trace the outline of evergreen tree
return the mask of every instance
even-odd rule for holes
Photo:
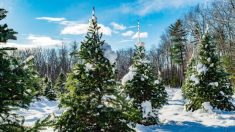
[[[230,55],[224,55],[222,58],[223,63],[226,70],[230,75],[229,74],[233,88],[234,92],[235,90],[235,59],[233,58],[235,58],[235,53],[235,48],[231,49],[234,50],[233,54],[234,54],[234,55],[233,55],[230,53]],[[234,56],[234,57],[232,57],[231,56]]]
[[[122,82],[122,84],[127,97],[128,98],[133,101],[133,107],[139,111],[136,116],[140,118],[139,119],[136,123],[147,125],[151,125],[156,124],[158,123],[157,110],[163,106],[167,101],[166,99],[167,95],[165,88],[162,83],[160,77],[155,76],[152,71],[152,67],[150,65],[149,61],[146,59],[145,54],[145,49],[143,44],[138,43],[135,47],[135,50],[134,55],[132,59],[133,63],[131,67],[129,69],[131,70],[123,77]]]
[[[17,48],[0,48],[0,131],[11,131],[18,130],[22,128],[23,129],[21,126],[22,120],[17,114],[13,114],[11,111],[16,109],[19,108],[27,108],[37,92],[38,88],[39,90],[38,83],[38,78],[37,73],[33,70],[32,61],[33,57],[32,56],[28,57],[25,61],[20,61],[16,58],[10,55],[6,50],[11,50]],[[16,32],[12,29],[8,28],[7,24],[3,24],[5,25],[0,25],[0,44],[3,44],[7,42],[7,40],[11,39],[16,40],[16,35],[15,37]],[[3,9],[0,9],[0,20],[4,19],[6,16],[7,11]]]
[[[197,61],[193,58],[190,65],[189,66],[186,75],[186,79],[183,85],[183,89],[184,97],[190,101],[187,105],[186,103],[186,108],[187,110],[191,110],[193,111],[198,109],[203,108],[203,103],[210,103],[211,106],[218,109],[231,111],[229,110],[234,110],[234,106],[230,101],[232,98],[233,91],[229,80],[227,75],[228,75],[225,71],[219,59],[218,54],[216,54],[216,49],[215,45],[212,41],[212,39],[207,31],[199,45],[199,49]]]
[[[63,94],[61,100],[61,104],[66,110],[59,118],[56,124],[56,128],[60,131],[72,132],[77,131],[94,131],[117,132],[124,132],[132,130],[128,127],[123,115],[116,96],[115,95],[117,92],[115,88],[116,83],[115,78],[114,71],[114,65],[106,58],[103,50],[104,42],[101,38],[102,36],[99,32],[100,27],[98,26],[96,17],[93,10],[93,16],[89,23],[89,27],[88,32],[85,38],[86,38],[81,44],[80,49],[78,53],[79,57],[82,61],[74,66],[73,72],[69,74],[66,84],[66,89],[70,92]]]
[[[196,63],[194,56],[194,53],[193,56],[192,56],[190,61],[189,62],[188,66],[187,67],[187,71],[185,77],[185,82],[184,82],[182,87],[182,91],[184,98],[187,98],[187,96],[189,97],[194,96],[191,94],[195,94],[191,91],[187,91],[193,89],[194,85],[192,85],[191,81],[193,80],[190,80],[195,78],[195,76],[191,76],[195,74],[193,73],[196,73],[196,67],[195,69]]]
[[[52,82],[47,76],[44,81],[44,89],[43,87],[44,91],[44,96],[48,98],[50,100],[55,100],[56,98],[56,94],[52,84]]]
[[[8,25],[6,24],[2,24],[4,25],[0,25],[0,32],[1,30],[0,35],[0,42],[2,43],[6,43],[9,39],[16,40],[16,38],[15,34],[17,34],[17,32],[16,32],[12,29],[8,28]],[[1,9],[0,7],[0,21],[6,17],[7,11],[5,9]]]
[[[171,54],[171,55],[173,62],[181,66],[182,74],[183,72],[183,78],[184,76],[184,72],[185,72],[184,70],[185,66],[184,61],[185,63],[186,49],[186,32],[183,27],[181,20],[177,20],[175,24],[170,26],[170,32],[169,30],[170,34],[172,43]]]
[[[56,81],[54,88],[58,96],[64,93],[65,91],[66,76],[64,73],[65,72],[60,72],[60,73]]]

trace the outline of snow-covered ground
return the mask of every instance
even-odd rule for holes
[[[182,97],[181,90],[179,89],[173,89],[167,88],[168,95],[169,97],[168,104],[163,107],[159,112],[159,118],[162,123],[161,125],[145,126],[138,125],[136,128],[136,131],[141,132],[209,132],[235,132],[235,111],[231,112],[228,112],[216,110],[198,110],[194,112],[186,112],[184,109],[184,101]],[[62,111],[58,109],[58,102],[54,101],[49,101],[46,99],[42,98],[41,101],[38,101],[31,104],[29,110],[20,110],[18,113],[26,118],[25,125],[32,125],[36,120],[54,112],[58,116]],[[52,129],[48,129],[47,132],[52,131]],[[235,100],[235,95],[234,98]]]
[[[159,112],[159,117],[160,121],[164,124],[159,125],[149,126],[148,127],[139,125],[137,127],[137,131],[140,132],[235,132],[235,111],[231,112],[227,112],[218,110],[213,110],[209,109],[205,110],[199,110],[192,112],[186,112],[184,109],[184,101],[180,89],[173,89],[167,88],[168,98],[168,104],[163,107]],[[235,100],[234,102],[235,105]],[[235,99],[235,95],[234,98]]]
[[[25,117],[25,121],[24,125],[27,126],[32,126],[37,120],[45,117],[50,114],[54,113],[57,116],[61,114],[62,112],[63,111],[58,108],[58,102],[56,101],[50,101],[45,98],[39,98],[41,99],[37,101],[33,103],[32,102],[28,110],[22,109],[20,109],[17,113],[20,115]]]

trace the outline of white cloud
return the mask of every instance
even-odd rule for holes
[[[107,27],[102,24],[98,24],[101,28],[100,29],[101,33],[103,33],[105,35],[111,36],[112,32],[112,30],[108,27]]]
[[[118,41],[121,43],[123,43],[133,41],[132,39],[126,39],[128,40],[124,40]]]
[[[120,11],[124,12],[125,13],[129,13],[131,12],[142,16],[150,13],[159,11],[164,9],[184,7],[185,6],[191,6],[195,5],[199,3],[203,3],[206,1],[202,0],[138,0],[138,1],[122,5],[120,9]],[[208,2],[212,0],[206,0]]]
[[[115,23],[117,22],[112,22],[111,25],[112,25],[114,29],[119,30],[125,30],[126,28],[127,27],[121,24]]]
[[[35,43],[31,42],[25,43],[20,43],[8,42],[5,44],[0,44],[0,47],[14,47],[20,49],[24,49],[39,48],[37,47],[43,48],[47,48],[61,45],[63,43],[61,42],[57,44],[55,44],[51,45],[53,44],[39,43]],[[45,42],[44,40],[43,42]]]
[[[62,17],[58,18],[54,17],[38,17],[35,19],[42,20],[46,20],[52,22],[59,22],[67,20],[66,19]]]
[[[147,38],[148,37],[148,33],[146,32],[140,32],[140,38]],[[136,33],[132,36],[132,39],[134,39],[138,37],[138,32]]]
[[[38,47],[45,48],[51,47],[58,46],[62,45],[63,40],[54,39],[48,36],[40,36],[32,35],[28,35],[26,38],[28,41],[24,43],[7,42],[6,44],[1,44],[0,42],[0,47],[15,47],[19,49],[36,48]]]
[[[75,24],[73,25],[69,25],[64,28],[61,32],[61,34],[65,34],[76,35],[85,34],[87,32],[88,28],[88,24]]]
[[[59,22],[59,24],[64,25],[69,25],[76,24],[76,22],[72,21],[68,21],[67,20]]]
[[[52,39],[51,37],[45,36],[41,36],[29,35],[26,39],[29,41],[26,43],[20,43],[8,42],[5,44],[1,44],[0,42],[0,47],[15,47],[19,49],[38,48],[36,47],[46,48],[51,47],[58,46],[62,45],[62,40]]]
[[[88,30],[89,24],[81,23],[80,23],[77,21],[69,21],[62,17],[58,18],[52,17],[38,17],[35,19],[42,20],[46,20],[50,22],[57,22],[57,24],[60,24],[64,26],[64,27],[61,31],[60,33],[62,34],[73,35],[77,35],[86,34]],[[97,25],[101,27],[100,28],[99,31],[105,35],[111,36],[113,31],[108,27],[103,25],[103,24],[99,24]],[[124,28],[120,26],[122,26],[123,25],[119,25],[120,27],[118,28]]]
[[[61,32],[61,34],[65,34],[76,35],[86,34],[88,30],[89,24],[68,24]],[[112,32],[112,30],[108,27],[107,27],[102,24],[97,24],[100,26],[100,30],[99,31],[105,35],[111,36]]]
[[[1,44],[0,42],[0,47],[15,47],[19,49],[24,49],[31,48],[35,48],[36,46],[32,44],[22,44],[16,43],[8,42],[4,44]]]
[[[50,38],[52,37],[44,36],[40,36],[30,35],[26,38],[32,42],[32,44],[39,46],[52,46],[61,45],[62,43],[62,41],[60,40]]]
[[[62,43],[62,41],[60,40],[55,40],[49,37],[38,37],[31,35],[26,38],[30,41],[26,43],[20,43],[8,42],[4,44],[1,44],[0,42],[0,47],[15,47],[19,49],[23,49],[36,48],[40,47],[43,48],[47,48],[61,45]]]
[[[127,36],[131,36],[135,33],[134,32],[130,30],[128,31],[127,31],[123,33],[122,32],[122,36],[129,37]]]
[[[136,26],[130,26],[126,28],[128,28],[129,29],[138,27]]]

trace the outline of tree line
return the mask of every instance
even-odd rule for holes
[[[167,28],[160,38],[159,47],[154,46],[147,52],[147,56],[150,60],[151,65],[154,67],[153,72],[158,73],[158,70],[160,70],[162,74],[161,75],[163,79],[165,84],[174,87],[178,87],[182,86],[188,62],[193,52],[196,52],[195,48],[198,41],[202,40],[202,36],[205,32],[207,23],[210,27],[210,31],[212,35],[215,39],[213,41],[218,49],[220,56],[224,62],[227,71],[231,74],[231,78],[234,85],[235,81],[235,59],[235,47],[234,39],[235,33],[235,13],[234,2],[233,0],[223,1],[217,1],[212,2],[210,6],[200,5],[193,7],[181,18]],[[39,72],[40,76],[45,76],[49,77],[52,81],[54,83],[62,69],[67,74],[71,69],[75,59],[73,59],[72,53],[78,49],[80,43],[74,42],[62,45],[61,48],[56,48],[46,49],[40,48],[18,51],[17,56],[19,56],[23,59],[30,55],[35,55],[34,63],[38,72]],[[120,49],[116,51],[118,56],[117,61],[117,68],[118,74],[117,78],[120,79],[126,74],[131,63],[131,58],[133,55],[133,47],[128,49]]]

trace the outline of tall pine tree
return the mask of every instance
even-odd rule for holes
[[[162,83],[160,77],[155,76],[152,71],[152,68],[148,60],[146,59],[145,52],[144,44],[138,40],[138,42],[135,47],[135,51],[132,60],[133,61],[128,73],[123,77],[122,82],[123,88],[125,92],[128,99],[133,101],[133,107],[139,111],[136,116],[140,118],[139,119],[136,123],[147,125],[151,125],[156,124],[158,123],[157,110],[163,106],[167,101],[166,99],[167,95],[165,88]],[[139,35],[140,31],[138,31]]]
[[[185,62],[186,52],[186,32],[184,28],[183,27],[181,20],[177,20],[175,24],[170,26],[170,30],[169,30],[171,38],[172,43],[171,52],[171,56],[174,63],[179,65],[181,67],[182,75],[183,79],[184,77]]]
[[[72,72],[68,76],[66,84],[66,89],[70,92],[63,95],[61,100],[61,104],[66,110],[59,118],[56,124],[56,128],[60,131],[72,132],[77,131],[92,131],[119,132],[123,132],[131,130],[126,124],[128,124],[122,119],[123,115],[120,106],[117,106],[116,101],[116,97],[115,95],[117,92],[115,88],[116,83],[115,78],[114,71],[114,66],[104,55],[103,46],[105,41],[101,40],[102,34],[98,33],[100,28],[97,23],[97,19],[95,15],[93,9],[93,15],[89,22],[89,27],[88,32],[85,38],[86,38],[81,44],[80,49],[78,53],[79,57],[82,61],[76,64]]]
[[[25,61],[20,61],[16,58],[10,55],[6,50],[11,50],[17,48],[0,48],[0,131],[12,131],[19,130],[20,127],[21,129],[22,121],[20,117],[15,114],[14,114],[10,111],[15,110],[18,108],[27,108],[37,92],[38,88],[39,90],[38,83],[38,78],[37,73],[33,70],[32,61],[32,56],[28,57]],[[16,35],[15,37],[16,32],[12,29],[8,28],[7,24],[3,24],[5,25],[0,25],[0,44],[3,45],[10,39],[16,40]],[[7,11],[3,9],[0,9],[0,20],[4,19],[6,16]]]
[[[202,108],[204,103],[208,103],[214,108],[220,109],[223,110],[229,110],[227,111],[234,110],[234,107],[235,108],[231,101],[233,92],[230,82],[228,78],[228,74],[225,71],[222,65],[216,50],[216,47],[212,40],[212,39],[207,30],[207,31],[203,37],[202,41],[200,42],[199,47],[198,55],[197,59],[193,58],[192,57],[191,63],[188,68],[186,75],[186,79],[183,85],[183,89],[184,97],[189,100],[188,104],[186,104],[186,108],[187,110],[191,110],[193,111]]]

